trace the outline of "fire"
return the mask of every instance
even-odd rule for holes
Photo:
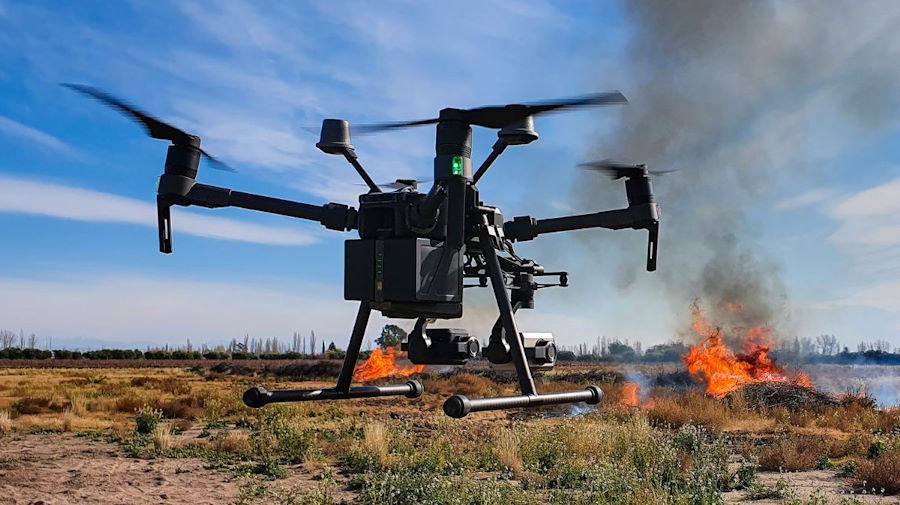
[[[642,394],[640,384],[628,382],[622,385],[622,396],[620,402],[620,404],[626,407],[635,408],[649,409],[654,406],[654,402],[645,398],[646,394]]]
[[[694,305],[692,308],[693,330],[705,340],[690,349],[684,360],[691,374],[697,376],[702,374],[707,383],[707,394],[717,397],[722,397],[744,385],[752,383],[771,382],[788,383],[812,389],[811,379],[805,374],[788,375],[783,368],[775,363],[769,355],[772,346],[771,331],[769,327],[754,327],[744,331],[741,352],[736,354],[725,345],[720,328],[708,322],[698,305]],[[728,306],[729,312],[739,306]]]
[[[396,363],[396,357],[404,357],[404,353],[397,351],[393,348],[389,347],[384,351],[380,348],[375,349],[367,360],[363,363],[355,368],[353,376],[354,380],[358,382],[367,382],[388,377],[408,377],[414,374],[424,372],[425,365],[417,365],[401,366]]]

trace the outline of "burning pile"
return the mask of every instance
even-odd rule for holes
[[[353,377],[356,382],[368,382],[389,377],[408,377],[414,374],[423,372],[425,368],[424,365],[409,365],[401,366],[396,362],[396,358],[403,357],[405,353],[398,351],[391,347],[389,347],[384,351],[380,348],[375,349],[367,360],[363,363],[355,368]]]
[[[769,356],[772,344],[770,329],[766,327],[753,327],[742,331],[741,352],[736,354],[724,342],[721,328],[708,322],[699,306],[695,303],[692,308],[693,330],[704,339],[692,348],[683,359],[692,375],[703,376],[707,384],[707,394],[721,398],[738,389],[753,384],[776,384],[793,386],[808,390],[812,389],[810,378],[806,374],[800,373],[790,375]],[[740,306],[736,305],[727,308],[731,311],[741,311]]]

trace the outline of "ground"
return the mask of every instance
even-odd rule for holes
[[[706,397],[696,384],[673,385],[679,371],[660,368],[642,370],[653,385],[661,381],[637,407],[625,406],[620,369],[591,366],[562,369],[542,380],[541,390],[565,390],[596,382],[607,393],[602,408],[484,413],[453,421],[440,414],[441,401],[450,394],[491,395],[510,393],[516,386],[507,379],[477,370],[452,376],[424,375],[427,394],[420,400],[375,399],[250,410],[239,405],[239,393],[250,384],[299,387],[326,386],[326,382],[252,369],[169,368],[0,368],[0,503],[497,503],[749,503],[900,503],[896,487],[900,457],[900,413],[855,402],[815,412],[792,412],[781,409],[758,409]],[[155,426],[146,434],[135,433],[142,418]]]

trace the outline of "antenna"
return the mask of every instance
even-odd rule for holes
[[[381,190],[368,174],[359,162],[354,147],[351,142],[350,129],[348,121],[340,119],[324,119],[322,125],[320,135],[320,140],[315,146],[327,154],[342,154],[345,158],[356,170],[360,176],[373,193],[380,193]]]

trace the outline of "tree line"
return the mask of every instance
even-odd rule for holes
[[[104,349],[85,351],[61,349],[38,349],[36,335],[25,336],[24,331],[16,332],[0,329],[0,359],[80,359],[97,360],[138,359],[161,360],[250,360],[342,359],[346,353],[332,341],[328,344],[312,331],[306,336],[294,331],[290,340],[280,340],[276,337],[257,338],[246,335],[241,339],[233,338],[229,343],[213,346],[203,345],[196,349],[188,338],[185,346],[138,349]],[[816,337],[797,337],[781,344],[771,352],[774,358],[783,362],[838,364],[877,364],[900,365],[900,347],[891,348],[890,343],[884,340],[863,341],[857,344],[855,352],[841,344],[835,335],[824,334]],[[644,348],[641,341],[602,336],[592,345],[582,343],[572,346],[559,346],[558,361],[629,363],[667,363],[680,362],[690,347],[681,341],[671,341]],[[387,324],[374,342],[379,348],[396,347],[407,338],[407,333],[397,325]]]

